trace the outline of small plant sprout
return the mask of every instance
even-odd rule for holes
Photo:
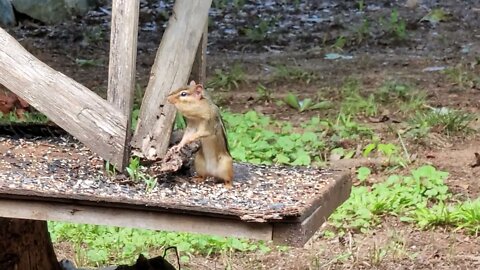
[[[297,67],[294,67],[282,65],[277,65],[279,66],[274,67],[274,80],[296,81],[301,81],[307,84],[309,84],[309,83],[317,78],[315,74]]]
[[[370,176],[371,172],[370,168],[366,167],[361,167],[357,169],[357,178],[361,183],[365,182],[368,178]]]
[[[111,177],[115,177],[116,175],[116,169],[114,165],[110,163],[111,162],[107,160],[105,163],[105,170],[108,176]]]
[[[262,20],[255,26],[251,28],[248,28],[244,29],[245,34],[248,39],[255,42],[264,41],[267,37],[268,32],[271,26],[274,22],[275,21]]]
[[[475,116],[472,114],[464,112],[443,107],[444,108],[433,108],[427,112],[423,113],[418,113],[410,120],[411,132],[423,127],[426,131],[433,130],[439,133],[442,133],[448,136],[454,134],[463,133],[467,133],[472,130],[469,127],[470,122],[474,120]]]
[[[229,72],[227,73],[219,69],[215,69],[215,74],[213,78],[207,82],[207,87],[216,89],[229,90],[233,88],[238,88],[240,83],[245,82],[245,74],[241,65],[235,64]]]
[[[132,181],[137,182],[140,180],[140,173],[141,175],[140,168],[140,159],[137,157],[132,157],[128,166],[126,169],[127,172],[129,176]]]
[[[300,112],[307,111],[305,110],[310,110],[327,109],[332,107],[334,105],[329,101],[325,101],[317,102],[315,103],[312,99],[308,98],[301,100],[299,100],[297,95],[296,95],[291,92],[290,91],[284,99],[284,102],[291,107],[298,110]]]
[[[271,101],[272,97],[272,93],[271,89],[268,88],[262,84],[258,84],[256,88],[256,90],[258,95],[258,99],[260,100],[267,101]]]

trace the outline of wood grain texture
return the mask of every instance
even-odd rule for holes
[[[126,133],[123,154],[123,160],[122,164],[128,164],[130,150],[129,143],[131,136],[131,118],[135,85],[138,27],[139,5],[139,0],[113,0],[112,5],[111,35],[110,42],[109,70],[107,100],[122,112],[125,117]],[[123,170],[123,167],[116,169]]]
[[[0,83],[25,100],[31,105],[44,114],[51,120],[71,134],[103,158],[120,167],[123,167],[123,150],[126,133],[126,120],[124,115],[111,104],[79,83],[46,65],[28,52],[11,36],[4,30],[0,28]]]
[[[303,221],[296,223],[275,223],[273,230],[273,242],[280,245],[286,245],[299,247],[303,247],[305,243],[309,240],[334,211],[344,202],[349,198],[351,190],[352,183],[350,174],[346,173],[340,176],[337,180],[332,182],[328,187],[321,198],[316,202],[317,206],[311,208],[301,217]]]
[[[55,202],[21,201],[4,199],[0,199],[0,216],[39,220],[49,220],[102,225],[139,228],[161,230],[191,232],[224,236],[229,236],[263,240],[271,240],[272,236],[272,225],[266,223],[256,224],[227,219],[191,215],[173,214],[169,213],[126,209],[107,208],[99,206],[96,207]]]
[[[176,0],[172,15],[169,20],[168,26],[161,41],[151,73],[149,82],[143,99],[138,122],[132,141],[132,146],[138,151],[140,155],[148,159],[153,160],[163,156],[167,150],[175,114],[175,109],[173,105],[167,103],[166,98],[170,91],[186,84],[190,75],[196,52],[208,18],[208,13],[212,0]]]
[[[208,32],[208,21],[205,25],[203,34],[198,47],[195,57],[190,78],[191,80],[195,80],[197,83],[204,84],[206,83],[206,60],[207,54]]]

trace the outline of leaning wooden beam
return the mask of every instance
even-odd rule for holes
[[[191,73],[191,79],[197,81],[198,83],[205,84],[206,82],[206,57],[208,38],[208,21],[205,25],[203,34],[197,50]]]
[[[102,157],[118,167],[123,167],[123,150],[126,133],[126,120],[124,115],[109,103],[79,83],[43,63],[27,51],[11,36],[0,27],[0,83],[22,98],[50,119],[97,153]]]
[[[128,164],[129,155],[130,151],[129,142],[131,135],[131,117],[135,85],[137,45],[139,4],[139,0],[114,0],[112,4],[112,16],[110,46],[109,69],[107,100],[122,112],[125,117],[126,134],[123,150],[123,160],[122,164]],[[122,170],[125,168],[118,168],[117,169]]]
[[[155,59],[150,78],[141,106],[138,123],[132,141],[132,146],[140,151],[140,154],[149,159],[155,159],[164,155],[167,149],[175,114],[175,108],[166,102],[166,97],[171,90],[186,84],[190,74],[194,60],[196,52],[208,18],[208,11],[211,4],[212,0],[176,0],[172,15],[169,20],[168,26],[164,34]]]

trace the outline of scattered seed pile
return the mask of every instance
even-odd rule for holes
[[[325,190],[327,185],[333,180],[334,172],[303,168],[278,167],[244,164],[235,164],[236,179],[233,189],[229,190],[224,188],[223,184],[208,180],[201,184],[195,184],[187,175],[170,175],[160,179],[154,188],[149,190],[144,182],[133,183],[119,176],[109,176],[105,173],[102,159],[73,138],[65,137],[34,139],[14,139],[4,136],[0,141],[0,194],[26,195],[55,199],[59,198],[95,202],[104,202],[142,206],[148,206],[166,209],[236,216],[244,220],[261,222],[299,216],[306,211]]]

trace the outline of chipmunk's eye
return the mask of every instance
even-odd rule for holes
[[[183,97],[187,96],[187,92],[182,92],[181,91],[180,96]]]

